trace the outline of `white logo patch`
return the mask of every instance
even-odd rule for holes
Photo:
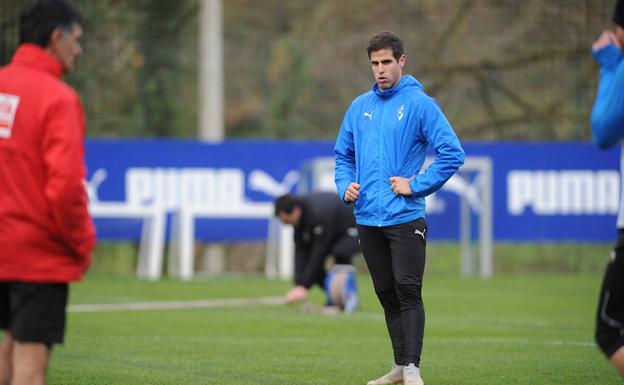
[[[20,100],[19,96],[4,93],[0,93],[0,138],[7,138],[11,137],[14,119]]]
[[[404,115],[404,105],[401,105],[397,110],[397,117],[399,122],[401,121]]]
[[[368,112],[364,112],[364,117],[370,119],[368,120],[372,120],[374,112],[374,110],[369,113]]]
[[[415,229],[414,233],[421,236],[423,239],[423,240],[425,239],[425,235],[426,229],[424,229],[421,231],[417,229]]]

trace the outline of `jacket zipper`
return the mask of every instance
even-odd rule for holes
[[[378,187],[378,192],[377,196],[378,204],[378,227],[382,227],[382,207],[381,203],[382,187],[383,161],[382,163],[383,133],[384,128],[383,126],[385,121],[384,117],[385,107],[385,101],[382,97],[380,105],[381,108],[379,130],[378,133],[379,137],[378,144],[378,160],[379,164]]]

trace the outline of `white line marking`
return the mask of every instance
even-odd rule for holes
[[[588,347],[595,348],[596,344],[592,342],[588,341],[557,340],[536,340],[520,338],[502,338],[482,338],[466,339],[452,338],[444,339],[445,341],[449,341],[456,344],[461,344],[470,345],[479,344],[486,345],[490,344],[501,345],[544,345]]]
[[[261,297],[257,298],[245,298],[223,299],[200,300],[178,301],[145,302],[135,303],[107,304],[84,304],[70,305],[67,312],[74,313],[114,312],[119,311],[140,311],[163,310],[200,309],[227,307],[235,307],[255,305],[280,305],[285,304],[283,297]]]

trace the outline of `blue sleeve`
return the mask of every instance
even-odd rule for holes
[[[463,165],[465,156],[464,152],[457,137],[450,124],[433,98],[427,98],[423,113],[421,130],[424,136],[434,149],[436,154],[434,161],[423,173],[418,175],[410,181],[410,186],[415,197],[423,197],[429,195],[437,190]]]
[[[356,174],[355,155],[353,128],[353,123],[351,120],[353,105],[351,105],[344,118],[337,138],[334,150],[335,154],[335,181],[339,197],[345,204],[344,198],[347,188],[351,182],[357,182]]]
[[[594,143],[602,148],[610,147],[618,143],[624,134],[624,68],[622,51],[612,44],[604,48],[593,53],[594,57],[601,67],[598,89],[591,116],[592,136]]]

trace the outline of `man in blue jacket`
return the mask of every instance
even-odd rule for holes
[[[354,210],[362,251],[372,278],[375,290],[383,308],[394,353],[394,363],[390,372],[367,385],[395,384],[418,385],[423,384],[419,368],[423,339],[425,315],[421,295],[425,258],[427,227],[425,220],[425,197],[439,189],[458,169],[464,162],[464,153],[455,133],[434,99],[425,94],[420,83],[410,75],[401,75],[406,61],[402,39],[391,32],[380,32],[369,41],[367,51],[375,81],[372,90],[357,97],[347,111],[335,144],[336,170],[335,179],[339,196],[347,203],[354,202]],[[435,150],[435,160],[424,172],[420,173],[429,145]]]
[[[591,118],[593,140],[600,148],[606,148],[620,143],[624,134],[624,55],[622,51],[624,44],[624,0],[617,0],[613,20],[616,25],[614,31],[604,31],[598,40],[594,42],[592,47],[593,55],[601,68],[598,90]],[[620,373],[624,375],[624,202],[622,193],[617,223],[618,233],[618,240],[607,267],[603,280],[597,312],[596,325],[596,341],[601,349]],[[621,159],[624,166],[624,152]]]

